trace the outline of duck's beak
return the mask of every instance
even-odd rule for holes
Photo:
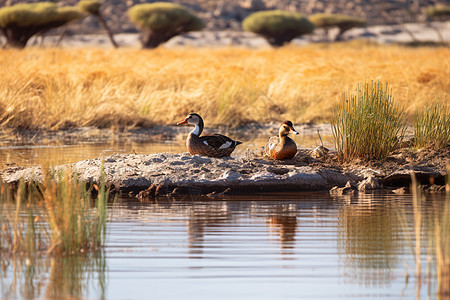
[[[298,132],[292,127],[290,128],[291,130],[289,131],[296,135],[297,135],[300,133]]]
[[[177,123],[177,125],[179,125],[187,123],[187,119],[184,119],[184,120]]]

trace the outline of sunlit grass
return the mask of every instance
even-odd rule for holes
[[[333,134],[335,138],[337,155],[340,159],[347,162],[356,158],[373,159],[386,159],[404,133],[405,127],[404,113],[402,111],[394,101],[392,94],[387,85],[384,87],[379,83],[361,84],[354,93],[350,93],[344,96],[340,103],[336,106],[332,121]]]
[[[428,146],[435,148],[441,148],[450,145],[450,110],[444,102],[436,102],[431,105],[426,107],[421,111],[416,113],[414,117],[414,138],[416,147],[420,148]]]
[[[106,231],[106,216],[108,196],[108,192],[105,187],[103,170],[99,186],[93,185],[98,191],[98,197],[93,200],[91,196],[92,191],[87,188],[85,183],[69,170],[60,173],[48,172],[44,166],[43,183],[32,184],[28,189],[22,179],[15,195],[11,197],[8,187],[2,186],[1,202],[3,210],[15,205],[15,212],[2,213],[2,225],[0,233],[0,251],[9,254],[28,255],[32,254],[67,255],[96,251],[104,244]]]
[[[334,105],[345,91],[354,89],[358,83],[368,80],[378,80],[389,83],[398,104],[405,108],[405,113],[412,114],[437,97],[446,99],[450,93],[450,67],[448,61],[450,48],[404,48],[395,46],[347,45],[313,46],[304,47],[290,46],[279,49],[267,49],[261,50],[237,48],[209,49],[158,49],[150,51],[131,49],[50,49],[0,50],[0,125],[4,127],[43,129],[57,129],[69,126],[96,126],[103,127],[148,126],[154,124],[173,124],[188,112],[195,111],[203,115],[207,125],[222,124],[234,126],[253,121],[264,122],[288,119],[296,123],[312,121],[330,121]]]

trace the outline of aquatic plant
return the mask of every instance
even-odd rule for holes
[[[92,190],[87,189],[86,183],[79,179],[69,169],[64,172],[55,173],[43,167],[43,182],[26,188],[23,180],[19,185],[16,195],[12,199],[8,199],[10,194],[3,185],[1,197],[2,205],[11,206],[15,202],[15,213],[9,215],[2,221],[0,250],[8,253],[21,254],[46,253],[50,255],[57,255],[61,254],[68,255],[83,252],[96,251],[104,244],[106,231],[106,220],[108,193],[106,189],[103,168],[99,186],[95,185],[98,195],[95,200],[95,209],[92,208]],[[34,204],[35,210],[29,209],[28,213],[24,213],[24,205],[30,206]]]
[[[380,82],[376,83],[372,82],[371,84],[359,84],[354,94],[349,93],[344,95],[341,101],[336,105],[332,119],[332,129],[335,140],[337,154],[340,160],[348,162],[356,158],[384,160],[394,148],[402,138],[405,128],[404,112],[394,102],[392,93],[387,84],[384,88]]]
[[[178,35],[186,32],[202,30],[205,26],[202,20],[200,19],[192,12],[185,7],[179,4],[166,2],[154,2],[156,3],[139,4],[134,6],[129,9],[129,18],[138,25],[142,32],[141,42],[143,48],[156,48],[161,44]]]
[[[418,112],[414,115],[414,143],[417,148],[430,147],[437,149],[450,145],[450,109],[445,102],[440,102],[436,101],[431,105],[425,107],[422,111]]]
[[[438,283],[437,294],[440,296],[450,296],[450,190],[448,190],[445,196],[445,202],[441,204],[441,207],[428,223],[429,228],[431,228],[430,239],[432,242],[426,244],[422,243],[423,229],[426,224],[424,220],[424,211],[426,198],[421,189],[413,173],[411,173],[412,178],[411,189],[413,200],[413,217],[412,222],[408,222],[406,210],[399,208],[397,210],[398,218],[405,232],[405,236],[412,253],[415,258],[415,275],[417,279],[417,289],[419,294],[421,286],[422,272],[422,265],[421,256],[423,246],[431,256],[434,251],[435,264]],[[446,184],[450,186],[450,181],[447,175],[447,180]],[[447,172],[450,172],[450,165],[447,165]]]
[[[450,297],[450,161],[447,165],[446,188],[446,195],[444,207],[441,212],[442,213],[441,218],[435,217],[434,222],[434,235],[436,259],[438,282],[438,295]]]
[[[253,13],[243,20],[242,27],[245,31],[253,32],[262,36],[273,46],[277,47],[282,46],[286,43],[290,42],[293,39],[302,35],[310,33],[314,30],[314,26],[306,17],[301,14],[289,11],[275,10],[263,11]]]

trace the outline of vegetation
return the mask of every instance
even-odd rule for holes
[[[83,16],[77,7],[61,7],[51,2],[39,2],[41,3],[23,4],[18,4],[11,6],[0,8],[0,30],[6,38],[8,46],[18,48],[24,48],[31,37],[37,34],[41,34],[51,29],[59,27],[64,25]]]
[[[435,252],[435,260],[438,283],[437,295],[445,297],[450,296],[450,202],[450,190],[447,190],[444,203],[441,204],[442,206],[434,215],[428,223],[424,221],[426,205],[424,203],[427,199],[421,190],[413,173],[412,178],[411,190],[413,197],[413,219],[410,226],[408,221],[407,212],[402,209],[397,210],[398,218],[403,227],[412,252],[415,257],[415,267],[416,265],[415,275],[418,280],[418,294],[419,296],[422,275],[421,256],[423,246],[428,248],[427,253]],[[423,231],[426,226],[430,227],[432,243],[422,243]],[[448,175],[446,185],[450,187],[450,180]],[[447,165],[447,170],[450,175],[450,165]]]
[[[302,35],[310,33],[314,30],[314,25],[305,17],[301,14],[293,12],[277,10],[271,11],[263,11],[254,13],[249,16],[243,21],[242,26],[244,30],[256,33],[263,36],[271,45],[277,47],[282,46],[286,43],[290,42],[293,39]]]
[[[324,29],[328,37],[328,30],[331,28],[338,28],[339,30],[338,34],[336,35],[335,40],[337,41],[341,40],[344,33],[349,30],[355,27],[364,26],[366,23],[366,21],[362,19],[340,14],[335,14],[319,13],[321,14],[316,14],[309,17],[309,20],[318,28]]]
[[[43,184],[38,184],[27,190],[23,181],[19,186],[17,193],[13,200],[7,188],[2,187],[0,197],[1,203],[15,202],[15,214],[11,214],[3,220],[0,235],[0,251],[13,254],[38,254],[44,252],[51,255],[64,254],[73,254],[98,250],[104,244],[106,225],[106,215],[108,195],[108,191],[106,191],[103,170],[98,191],[98,196],[95,201],[95,213],[91,208],[92,201],[91,196],[91,191],[86,188],[86,184],[68,170],[64,173],[60,173],[56,181],[53,172],[46,172],[44,167]],[[24,213],[28,217],[23,216],[24,212],[23,205],[29,206],[38,203],[36,209]],[[43,209],[38,209],[39,205]]]
[[[414,136],[415,146],[418,148],[426,147],[441,148],[450,145],[450,110],[445,103],[436,102],[414,115]]]
[[[450,17],[450,5],[440,5],[436,6],[432,6],[428,7],[426,11],[426,15],[431,18]]]
[[[0,126],[4,129],[56,129],[87,126],[121,128],[129,126],[151,126],[155,124],[173,124],[190,111],[197,111],[212,125],[238,126],[251,122],[263,123],[285,119],[291,120],[295,123],[308,122],[330,122],[334,105],[343,91],[354,89],[361,78],[376,78],[389,83],[398,104],[405,108],[405,113],[411,115],[438,97],[444,100],[450,96],[450,70],[444,63],[450,55],[450,48],[407,48],[395,46],[386,47],[346,43],[296,47],[290,46],[277,49],[252,50],[248,49],[189,49],[189,56],[184,49],[158,49],[151,51],[132,49],[107,50],[101,49],[45,49],[31,48],[18,51],[13,49],[0,51],[0,115]]]
[[[114,39],[113,33],[112,32],[106,22],[106,21],[102,15],[100,9],[102,5],[102,2],[98,0],[82,0],[78,3],[78,7],[83,11],[96,17],[97,17],[101,25],[106,31],[110,40],[112,45],[116,48],[118,48],[118,45]]]
[[[339,159],[347,162],[357,158],[384,160],[393,149],[402,137],[405,127],[404,113],[394,103],[391,91],[389,90],[387,84],[384,89],[379,81],[378,83],[366,84],[358,86],[355,94],[344,95],[342,101],[336,106],[334,114],[332,118],[332,128],[336,143],[336,149]]]
[[[165,2],[155,2],[155,3],[135,5],[129,11],[130,19],[134,22],[141,28],[142,34],[141,40],[143,48],[156,48],[161,44],[178,35],[186,32],[202,30],[205,27],[203,21],[196,16],[193,13],[183,6],[178,4]]]

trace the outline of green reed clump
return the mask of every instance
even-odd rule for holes
[[[70,169],[59,173],[44,171],[48,168],[43,168],[43,180],[41,184],[31,185],[27,190],[22,180],[16,194],[8,199],[8,193],[3,193],[7,188],[2,187],[1,201],[4,206],[12,205],[15,201],[15,213],[11,213],[4,218],[0,234],[0,250],[15,254],[28,254],[45,252],[49,254],[72,254],[82,252],[94,251],[104,245],[106,230],[106,219],[108,195],[105,185],[105,175],[102,167],[99,186],[93,185],[98,193],[97,199],[92,199],[92,190],[87,188],[86,183],[78,178]],[[25,211],[24,203],[28,208],[33,204],[37,209]],[[95,209],[92,208],[92,201],[95,201]]]
[[[349,93],[343,97],[339,104],[335,106],[332,118],[332,129],[335,140],[337,154],[340,160],[348,162],[356,158],[373,159],[384,160],[402,138],[405,128],[405,119],[404,114],[394,102],[392,93],[388,88],[388,84],[384,89],[380,82],[372,84],[359,84],[354,94]]]
[[[430,147],[437,149],[450,145],[450,110],[444,102],[435,102],[430,106],[419,112],[414,115],[414,135],[415,145],[417,148]]]

